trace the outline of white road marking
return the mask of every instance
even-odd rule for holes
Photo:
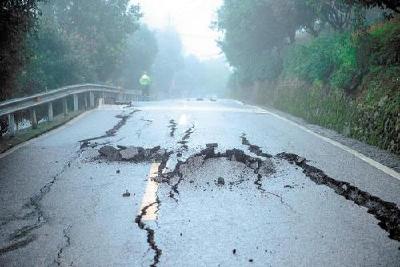
[[[157,201],[157,192],[159,185],[157,182],[153,181],[153,178],[156,178],[158,174],[158,170],[160,163],[153,163],[151,166],[148,178],[148,180],[144,195],[142,199],[141,205],[138,214],[140,214],[144,207],[148,206]],[[142,221],[152,221],[157,220],[158,202],[150,207],[146,210],[146,214],[142,217]]]
[[[301,129],[306,132],[311,134],[321,139],[326,142],[343,150],[349,153],[365,162],[379,170],[391,176],[396,179],[400,180],[400,173],[376,161],[361,153],[342,144],[329,138],[323,136],[297,123],[274,113],[258,107],[260,113],[268,114],[286,122]]]

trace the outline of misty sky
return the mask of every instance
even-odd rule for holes
[[[182,40],[186,54],[193,54],[202,59],[217,57],[220,51],[215,42],[218,36],[218,34],[209,28],[210,24],[216,17],[216,11],[222,3],[222,0],[132,0],[133,3],[139,3],[144,14],[143,21],[148,24],[151,28],[160,29],[165,28],[169,23],[173,25],[181,35]]]

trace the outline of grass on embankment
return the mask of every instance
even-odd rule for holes
[[[81,114],[85,111],[79,111],[77,112],[71,112],[66,116],[62,115],[56,116],[52,122],[44,122],[39,124],[37,129],[28,128],[18,131],[14,137],[4,136],[0,138],[0,153],[3,153],[15,146],[22,143],[39,136],[43,134],[59,127]]]
[[[333,129],[345,135],[379,147],[387,150],[396,154],[400,154],[400,17],[391,21],[374,25],[364,32],[323,35],[304,44],[293,45],[285,52],[283,72],[278,81],[272,84],[265,84],[262,91],[258,93],[257,98],[260,103],[265,103],[284,111],[303,118],[309,122]]]

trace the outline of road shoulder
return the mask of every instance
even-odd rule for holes
[[[400,173],[400,157],[394,154],[382,149],[376,147],[351,138],[345,136],[333,130],[327,129],[321,126],[313,124],[308,123],[303,119],[281,111],[268,106],[258,106],[258,107],[275,114],[283,118],[291,121],[323,137],[328,138],[362,154],[371,159]]]

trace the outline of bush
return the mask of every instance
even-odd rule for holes
[[[284,58],[284,74],[287,76],[295,76],[311,83],[321,81],[333,87],[349,90],[352,86],[353,78],[357,72],[357,48],[350,34],[342,34],[324,35],[314,39],[305,45],[295,45],[289,48]]]

